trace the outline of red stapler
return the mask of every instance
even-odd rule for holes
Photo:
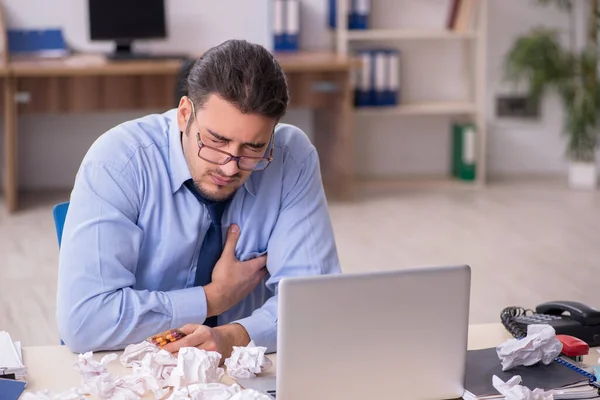
[[[572,336],[560,334],[555,336],[563,345],[562,349],[561,354],[574,360],[578,362],[582,361],[583,356],[589,354],[589,347],[587,343],[582,340]]]

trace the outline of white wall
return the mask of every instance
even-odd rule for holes
[[[489,169],[494,175],[543,174],[564,174],[566,169],[565,150],[565,141],[562,135],[563,118],[562,105],[556,95],[546,98],[540,110],[541,118],[536,121],[522,121],[496,118],[494,110],[494,96],[498,94],[511,93],[515,88],[503,79],[502,65],[506,53],[517,36],[528,32],[533,28],[539,26],[554,27],[560,31],[563,42],[568,46],[569,40],[568,24],[569,16],[551,7],[546,8],[532,5],[533,0],[494,0],[489,2],[488,72],[489,147]]]
[[[515,35],[540,24],[566,27],[567,18],[554,10],[532,6],[532,0],[489,0],[488,74],[489,142],[489,168],[492,175],[512,175],[526,173],[562,173],[564,169],[564,145],[560,134],[561,120],[560,103],[552,98],[545,105],[541,120],[536,122],[501,121],[494,117],[494,94],[508,90],[502,82],[501,65],[503,56]],[[384,118],[359,117],[356,124],[357,154],[357,172],[362,175],[442,174],[448,170],[449,119],[441,117],[429,118],[388,117]],[[96,114],[22,117],[19,121],[19,149],[20,185],[27,188],[69,187],[86,150],[95,138],[111,126],[142,113]],[[271,48],[268,0],[226,0],[222,1],[198,0],[169,0],[168,5],[168,27],[171,35],[168,40],[141,44],[139,48],[169,51],[187,51],[200,52],[229,38],[244,38]],[[401,44],[404,60],[402,76],[404,88],[402,96],[410,100],[462,98],[465,94],[462,83],[460,43],[443,42],[429,42],[425,47],[417,42]],[[94,44],[87,39],[87,0],[55,0],[49,9],[47,0],[9,0],[4,2],[10,26],[27,27],[62,26],[69,44],[79,50],[109,51],[110,43]],[[373,23],[380,26],[434,26],[445,20],[431,12],[442,0],[376,0]],[[326,27],[326,0],[302,0],[302,47],[308,50],[329,49],[330,37]],[[286,122],[296,123],[312,134],[312,115],[305,110],[292,110]],[[237,12],[232,14],[227,11],[230,6]]]

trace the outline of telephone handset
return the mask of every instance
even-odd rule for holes
[[[580,339],[587,343],[590,347],[600,346],[600,311],[594,308],[578,302],[570,301],[552,301],[538,305],[534,312],[529,313],[525,312],[513,316],[514,322],[523,330],[527,331],[527,325],[534,324],[550,324],[555,330],[557,335],[569,335]]]

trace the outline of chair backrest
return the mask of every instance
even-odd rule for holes
[[[69,205],[69,202],[63,202],[65,203],[60,203],[54,206],[53,210],[53,214],[57,236],[59,248],[60,248],[61,244],[63,229],[68,209]],[[59,337],[60,345],[64,345],[64,342]]]
[[[58,241],[59,249],[61,245],[63,229],[68,209],[69,205],[69,202],[66,202],[55,205],[53,209],[53,213]]]

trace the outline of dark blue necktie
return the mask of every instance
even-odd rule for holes
[[[204,238],[198,258],[194,286],[205,286],[211,282],[212,273],[215,265],[221,256],[223,250],[221,220],[223,214],[228,202],[212,202],[201,195],[195,186],[192,180],[189,180],[184,183],[200,202],[206,205],[210,216],[211,222],[210,226]],[[211,327],[217,326],[217,317],[213,316],[206,319],[204,324]]]

